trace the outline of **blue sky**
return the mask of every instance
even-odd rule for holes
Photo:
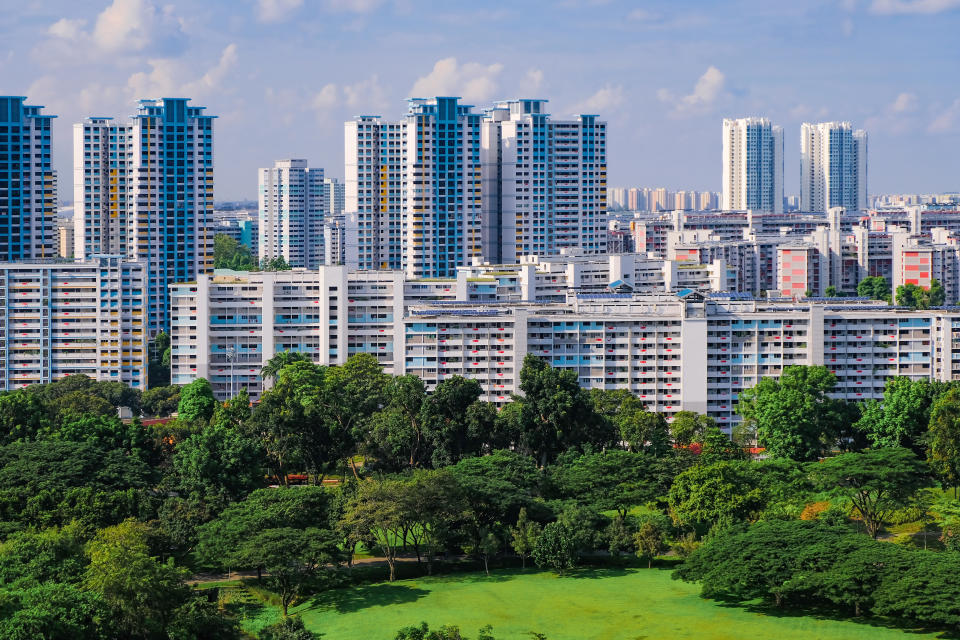
[[[960,0],[744,0],[725,2],[628,2],[612,0],[437,2],[399,0],[0,0],[0,93],[24,95],[59,116],[55,126],[55,162],[61,176],[61,197],[71,199],[72,124],[87,115],[127,117],[140,97],[187,96],[216,115],[216,193],[218,200],[256,196],[256,168],[283,157],[305,157],[334,177],[343,175],[343,121],[361,113],[399,117],[411,95],[458,95],[479,106],[499,98],[540,97],[549,99],[552,114],[599,113],[609,122],[608,157],[610,184],[720,190],[720,124],[723,117],[766,116],[785,128],[785,193],[798,193],[800,122],[845,119],[869,130],[870,193],[959,190],[960,73]]]

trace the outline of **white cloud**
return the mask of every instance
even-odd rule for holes
[[[83,28],[86,24],[86,20],[82,19],[74,19],[62,18],[48,28],[48,33],[53,36],[67,40],[76,40],[84,36]]]
[[[541,69],[530,69],[525,76],[524,90],[527,95],[532,95],[540,90],[543,84],[544,74]]]
[[[258,0],[258,19],[262,22],[278,22],[286,19],[297,9],[302,6],[304,0]]]
[[[657,94],[659,99],[665,103],[672,104],[671,115],[678,117],[708,113],[724,95],[725,75],[714,66],[710,66],[697,81],[691,93],[687,95],[678,97],[668,90],[660,89]]]
[[[594,114],[605,115],[604,112],[608,112],[620,106],[623,102],[623,89],[622,85],[612,85],[608,84],[586,99],[572,107],[571,112],[575,114]]]
[[[200,99],[211,96],[221,89],[223,82],[238,60],[236,44],[230,44],[223,50],[217,63],[192,80],[183,81],[191,76],[191,67],[183,61],[168,58],[154,59],[147,61],[151,68],[150,72],[141,71],[133,74],[128,78],[126,87],[128,96],[132,99],[159,97],[179,96]]]
[[[180,31],[180,24],[173,15],[173,9],[171,5],[159,10],[148,0],[116,0],[98,16],[92,35],[96,44],[106,51],[142,51],[159,40],[178,35]]]
[[[882,109],[880,113],[868,118],[865,123],[866,130],[883,130],[895,134],[901,134],[914,129],[918,124],[917,114],[919,107],[917,96],[909,92],[900,92],[892,102]]]
[[[895,114],[912,112],[917,109],[917,98],[915,94],[905,92],[901,92],[897,97],[893,103],[889,107],[890,112]]]
[[[869,10],[873,13],[889,15],[900,14],[935,14],[960,8],[960,0],[874,0]]]
[[[928,133],[955,133],[960,132],[960,99],[956,99],[944,110],[937,115],[927,128]]]
[[[375,111],[387,106],[387,102],[384,91],[379,81],[379,77],[374,74],[367,79],[354,84],[343,87],[344,99],[346,105],[355,109]]]
[[[47,32],[52,38],[52,43],[59,43],[59,47],[50,53],[55,57],[68,57],[72,58],[87,57],[92,53],[133,53],[171,49],[183,39],[183,23],[174,15],[172,5],[159,8],[150,0],[114,0],[97,17],[91,30],[85,29],[87,20],[62,18],[48,27]]]
[[[455,58],[451,57],[437,61],[429,74],[419,78],[414,84],[410,92],[410,97],[459,96],[469,102],[479,102],[491,99],[497,91],[499,77],[504,67],[499,63],[488,65],[470,62],[460,66]]]
[[[330,83],[323,87],[313,98],[311,102],[312,107],[319,110],[327,110],[336,106],[338,99],[338,94],[337,85]]]

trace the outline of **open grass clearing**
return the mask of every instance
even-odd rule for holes
[[[531,630],[543,633],[551,640],[634,640],[660,638],[710,640],[742,640],[746,638],[773,638],[780,640],[871,640],[940,638],[945,636],[893,628],[878,620],[852,621],[804,614],[796,611],[730,606],[699,598],[699,587],[670,579],[669,569],[586,568],[562,578],[545,571],[498,570],[488,577],[480,573],[458,574],[355,586],[326,592],[293,608],[311,629],[323,634],[324,640],[392,640],[397,628],[426,621],[431,625],[456,624],[471,638],[480,626],[491,624],[498,639],[529,638]],[[279,619],[279,608],[260,604],[245,608],[241,613],[246,630],[255,631]]]

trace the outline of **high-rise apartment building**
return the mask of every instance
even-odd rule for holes
[[[606,252],[606,124],[593,115],[581,115],[572,120],[555,120],[546,111],[547,100],[521,99],[499,102],[486,112],[481,134],[483,190],[483,256],[487,261],[513,263],[525,255],[553,255],[566,248],[575,248],[589,255]]]
[[[326,216],[340,216],[344,213],[345,197],[344,183],[340,180],[336,178],[324,178],[324,209]]]
[[[55,116],[42,114],[43,107],[24,104],[27,98],[20,96],[0,96],[0,261],[51,258],[57,256],[56,178],[51,159],[51,121]]]
[[[765,118],[743,118],[739,119],[723,119],[723,137],[722,210],[751,210],[765,212],[781,213],[783,209],[783,130]]]
[[[325,189],[323,169],[307,167],[307,160],[300,159],[278,160],[273,168],[260,168],[259,173],[259,258],[268,260],[281,257],[292,267],[313,269],[324,264],[323,231],[325,212]]]
[[[190,106],[186,98],[140,100],[137,113],[124,125],[109,118],[95,117],[74,125],[74,192],[75,258],[85,258],[99,254],[122,255],[145,262],[149,274],[147,288],[147,330],[151,336],[169,328],[168,284],[196,279],[197,274],[211,271],[213,258],[213,117],[204,113],[204,107]]]
[[[362,116],[345,124],[345,211],[351,231],[347,249],[347,264],[364,269],[403,269],[411,277],[440,277],[452,274],[457,266],[465,264],[480,253],[480,115],[453,97],[411,98],[408,112],[401,122],[385,122],[376,116]]]
[[[555,120],[546,112],[544,100],[523,99],[497,103],[483,115],[449,97],[411,100],[408,114],[399,122],[385,122],[377,116],[361,116],[345,124],[345,216],[347,227],[346,264],[361,269],[400,269],[410,277],[446,277],[478,257],[498,262],[514,262],[526,254],[552,255],[569,246],[587,253],[604,253],[606,246],[606,125],[593,115],[582,115],[570,120]]]
[[[867,133],[863,130],[854,130],[849,122],[827,122],[823,123],[803,123],[801,127],[801,176],[800,207],[801,211],[822,212],[832,207],[844,207],[850,211],[867,209]]]

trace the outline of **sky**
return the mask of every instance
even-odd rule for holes
[[[847,120],[869,132],[869,193],[960,191],[960,38],[960,0],[766,0],[631,2],[619,0],[486,0],[482,2],[387,0],[0,0],[0,94],[22,95],[58,117],[54,126],[54,162],[60,176],[60,198],[72,200],[72,124],[91,114],[127,119],[140,98],[187,97],[219,118],[215,124],[215,195],[218,200],[256,198],[256,169],[283,158],[305,158],[333,177],[343,177],[343,122],[363,113],[398,119],[406,110],[406,98],[456,94],[480,109],[494,100],[524,97],[546,98],[555,117],[595,112],[608,122],[608,184],[719,191],[721,175],[721,122],[724,117],[763,116],[784,127],[785,194],[799,193],[799,125],[805,121]]]

